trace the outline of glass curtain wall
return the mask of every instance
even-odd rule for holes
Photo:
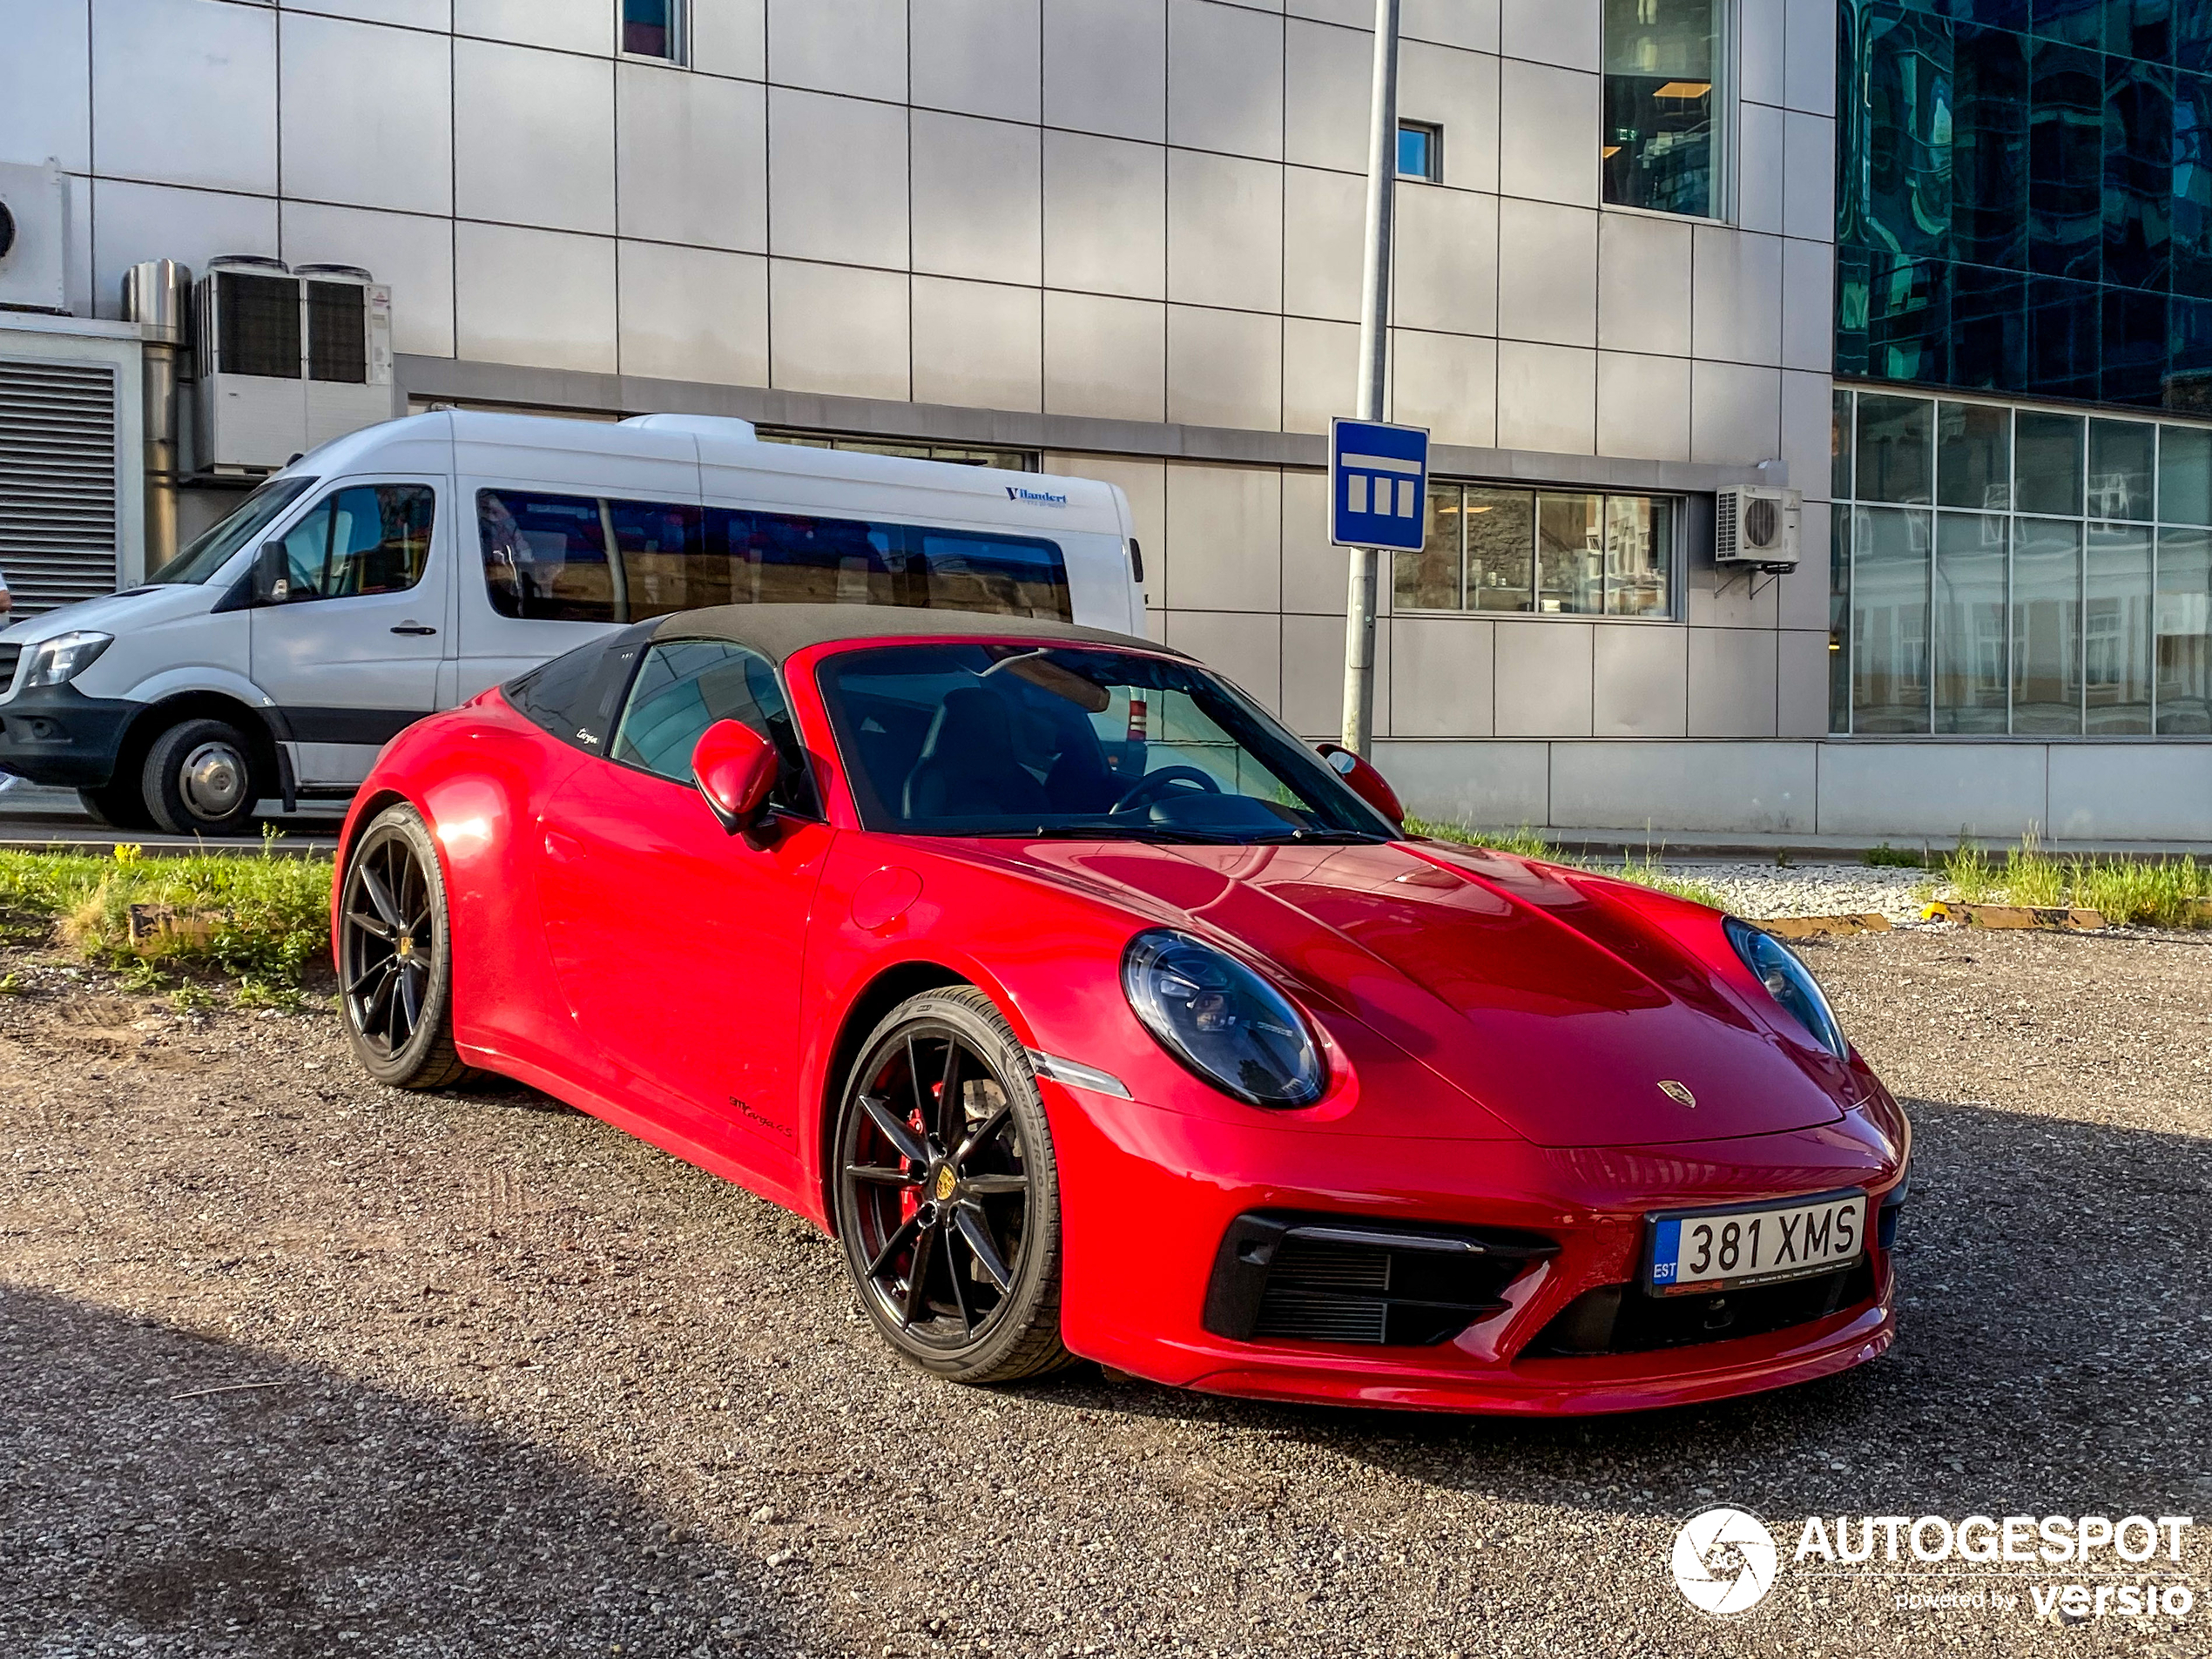
[[[1839,388],[1833,414],[1831,727],[1836,733],[2108,738],[2212,735],[2212,428]]]

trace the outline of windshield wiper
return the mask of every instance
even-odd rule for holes
[[[1091,824],[1040,826],[1030,828],[1001,829],[971,832],[981,839],[1063,840],[1140,840],[1195,844],[1231,846],[1248,844],[1250,838],[1238,835],[1225,835],[1181,827],[1146,824]]]

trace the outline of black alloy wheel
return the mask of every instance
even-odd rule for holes
[[[381,813],[361,836],[348,861],[341,899],[338,966],[346,1025],[358,1056],[378,1081],[405,1089],[445,1087],[469,1075],[452,1043],[450,930],[442,876],[427,827],[412,806],[395,806]]]
[[[849,1084],[837,1136],[837,1217],[849,1269],[873,1321],[901,1355],[932,1372],[963,1382],[1000,1382],[1040,1374],[1070,1362],[1058,1332],[1059,1231],[1056,1174],[1049,1126],[1025,1055],[994,1005],[979,992],[961,988],[924,994],[898,1009],[872,1039]]]

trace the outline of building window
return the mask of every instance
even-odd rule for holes
[[[1839,733],[2095,738],[2212,735],[2212,428],[1843,388],[1836,394],[1834,548],[1831,566],[1831,729]]]
[[[1434,183],[1441,180],[1442,130],[1436,125],[1419,123],[1401,123],[1399,131],[1399,153],[1397,172],[1402,178]]]
[[[1395,608],[1400,610],[1461,610],[1530,615],[1602,616],[1664,619],[1673,617],[1681,502],[1674,497],[1508,489],[1482,484],[1436,483],[1430,489],[1426,550],[1395,561]]]
[[[1606,203],[1699,217],[1719,217],[1719,141],[1717,84],[1721,68],[1720,24],[1728,0],[1605,0],[1603,176]]]
[[[628,54],[655,58],[679,64],[685,60],[684,16],[686,0],[621,0],[622,50]]]

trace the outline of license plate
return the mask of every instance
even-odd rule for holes
[[[1828,1272],[1857,1261],[1864,1252],[1869,1197],[1855,1190],[1791,1201],[1655,1215],[1647,1285],[1653,1294],[1663,1296],[1747,1288]]]

